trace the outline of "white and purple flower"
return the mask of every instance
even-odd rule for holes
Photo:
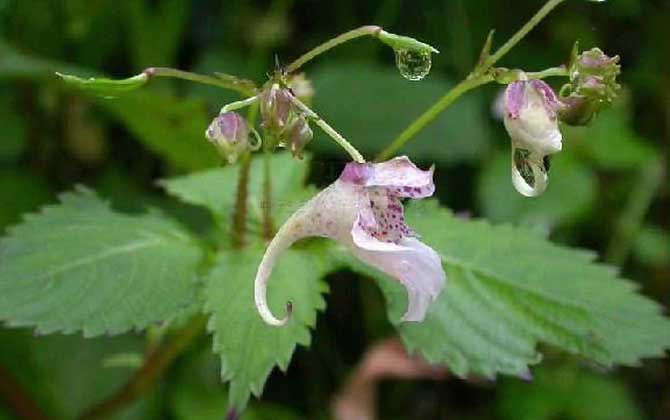
[[[431,302],[438,296],[444,285],[446,278],[439,255],[432,249],[417,239],[415,233],[405,224],[402,198],[421,199],[434,194],[433,168],[427,171],[420,170],[407,157],[403,156],[381,163],[348,163],[338,179],[294,213],[279,231],[268,247],[258,269],[255,281],[255,300],[258,311],[265,322],[271,325],[280,326],[286,323],[292,307],[287,305],[288,316],[280,320],[274,317],[267,304],[266,289],[273,267],[282,252],[299,239],[312,236],[326,237],[337,241],[350,250],[357,258],[396,279],[408,290],[408,307],[402,321],[422,321]]]
[[[561,105],[551,87],[541,80],[521,80],[509,84],[505,92],[504,105],[505,110],[504,123],[512,142],[512,180],[515,187],[523,196],[536,196],[542,194],[546,188],[548,179],[548,156],[562,150],[562,136],[558,126],[558,115]]]

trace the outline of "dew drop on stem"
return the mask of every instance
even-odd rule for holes
[[[404,49],[394,49],[397,68],[402,76],[408,80],[415,81],[422,80],[430,71],[432,63],[431,57],[431,53],[427,51],[415,51]]]

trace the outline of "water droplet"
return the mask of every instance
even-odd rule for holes
[[[430,71],[432,63],[431,57],[431,53],[427,51],[423,52],[401,49],[395,49],[396,65],[401,75],[408,80],[415,81],[422,80]]]
[[[533,197],[541,195],[546,190],[548,179],[548,159],[544,156],[538,156],[523,148],[513,148],[512,155],[512,182],[516,190],[521,194],[528,197]]]

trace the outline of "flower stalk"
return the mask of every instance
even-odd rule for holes
[[[393,155],[429,124],[463,94],[475,88],[495,80],[489,71],[495,63],[501,59],[557,6],[565,0],[549,0],[544,6],[494,53],[483,60],[467,78],[462,81],[444,95],[406,128],[377,156],[376,160],[380,161],[388,158]],[[563,75],[559,70],[551,69],[546,76]]]
[[[313,120],[317,126],[318,126],[347,152],[355,162],[364,163],[365,160],[359,151],[316,113],[297,98],[291,95],[291,102],[302,112],[309,118]]]

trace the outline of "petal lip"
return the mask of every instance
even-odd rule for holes
[[[361,185],[365,184],[370,177],[373,171],[372,164],[367,163],[349,162],[345,166],[339,178],[341,181]]]
[[[402,317],[401,321],[419,322],[424,320],[429,306],[437,297],[446,284],[446,275],[443,269],[440,256],[431,248],[415,238],[402,238],[395,250],[373,250],[355,247],[352,251],[360,260],[374,267],[397,280],[406,288],[408,296],[408,305],[405,313]]]
[[[400,156],[385,162],[374,164],[372,174],[366,181],[366,187],[383,187],[392,189],[399,195],[405,197],[422,198],[431,196],[435,190],[435,186],[433,180],[434,170],[434,166],[426,170],[421,170],[406,156]]]

